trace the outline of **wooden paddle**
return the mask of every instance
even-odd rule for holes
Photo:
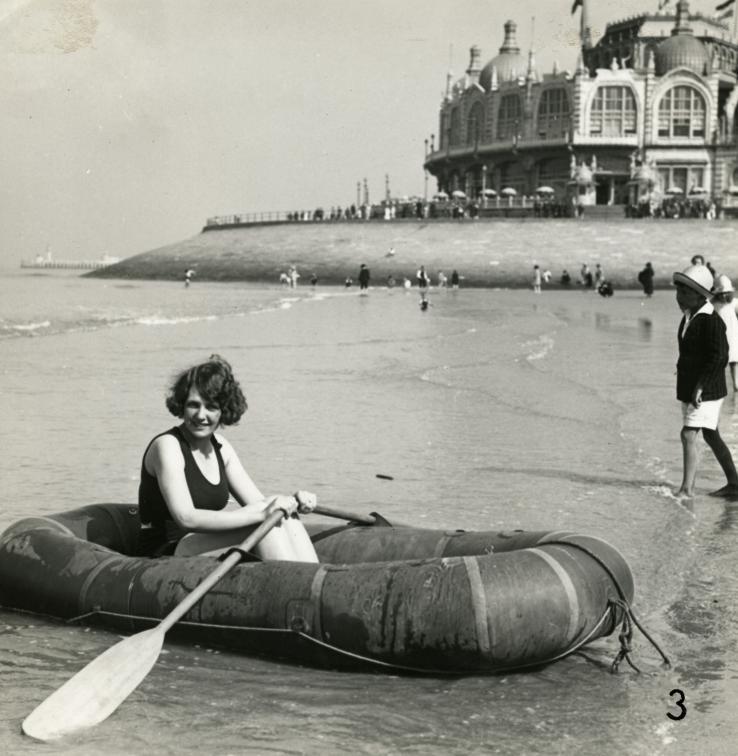
[[[180,619],[220,580],[241,561],[242,557],[238,551],[234,551],[155,627],[124,639],[92,661],[36,707],[22,723],[22,729],[25,734],[42,741],[54,740],[78,730],[91,727],[101,722],[114,712],[147,675],[156,662],[161,651],[166,631]],[[249,552],[285,516],[282,510],[273,512],[238,548]]]

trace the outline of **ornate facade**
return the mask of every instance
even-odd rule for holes
[[[555,68],[549,73],[539,75],[532,51],[524,56],[517,44],[515,22],[506,22],[504,41],[498,55],[482,66],[479,47],[473,46],[466,75],[452,85],[450,76],[441,106],[437,145],[432,136],[424,168],[436,178],[439,191],[462,191],[471,198],[508,188],[530,196],[542,185],[552,188],[560,200],[575,195],[582,204],[612,205],[639,201],[645,193],[702,194],[727,202],[738,193],[738,45],[726,24],[714,18],[690,13],[688,0],[679,0],[675,13],[647,13],[608,24],[604,35],[593,47],[583,33],[581,53],[574,72]]]

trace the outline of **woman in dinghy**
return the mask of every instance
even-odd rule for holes
[[[182,423],[154,437],[147,447],[143,456],[138,500],[140,523],[138,555],[156,557],[166,555],[199,553],[241,543],[249,532],[276,510],[284,511],[285,519],[263,538],[256,549],[257,557],[267,560],[319,561],[313,546],[296,512],[311,512],[317,504],[316,495],[306,491],[298,491],[294,496],[276,495],[265,497],[251,479],[230,443],[218,431],[220,427],[236,424],[247,408],[246,400],[228,362],[215,354],[207,361],[180,372],[171,386],[165,402],[168,409]],[[241,507],[227,507],[230,494]]]

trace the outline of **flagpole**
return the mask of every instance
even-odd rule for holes
[[[580,17],[580,36],[581,48],[584,49],[588,44],[588,27],[587,0],[581,0]]]

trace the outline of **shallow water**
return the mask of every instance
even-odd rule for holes
[[[630,291],[607,299],[579,292],[444,291],[432,293],[430,310],[420,312],[416,292],[376,289],[362,298],[356,291],[264,288],[222,284],[120,283],[59,274],[34,276],[11,273],[1,281],[8,294],[0,305],[0,387],[4,401],[1,529],[25,515],[50,513],[98,501],[135,501],[141,451],[152,434],[174,422],[163,406],[163,393],[173,371],[217,351],[231,361],[245,387],[250,407],[241,424],[227,431],[251,474],[265,492],[311,488],[324,504],[434,527],[568,529],[604,537],[624,553],[636,577],[635,615],[674,662],[666,671],[654,649],[636,632],[633,656],[643,675],[624,665],[616,676],[606,669],[619,647],[613,636],[540,671],[501,677],[414,678],[317,670],[169,643],[153,671],[113,717],[93,730],[46,751],[56,753],[462,754],[654,754],[733,753],[737,662],[736,655],[738,506],[703,495],[721,484],[719,468],[708,454],[703,455],[693,511],[680,506],[669,493],[681,476],[680,417],[673,390],[678,312],[671,293],[659,292],[649,301]],[[16,754],[37,751],[38,746],[19,734],[20,721],[35,705],[119,636],[0,610],[0,751]],[[732,396],[725,402],[720,429],[733,451],[738,451],[738,409]],[[678,687],[686,696],[687,717],[677,722],[666,715],[679,712],[669,692]]]

